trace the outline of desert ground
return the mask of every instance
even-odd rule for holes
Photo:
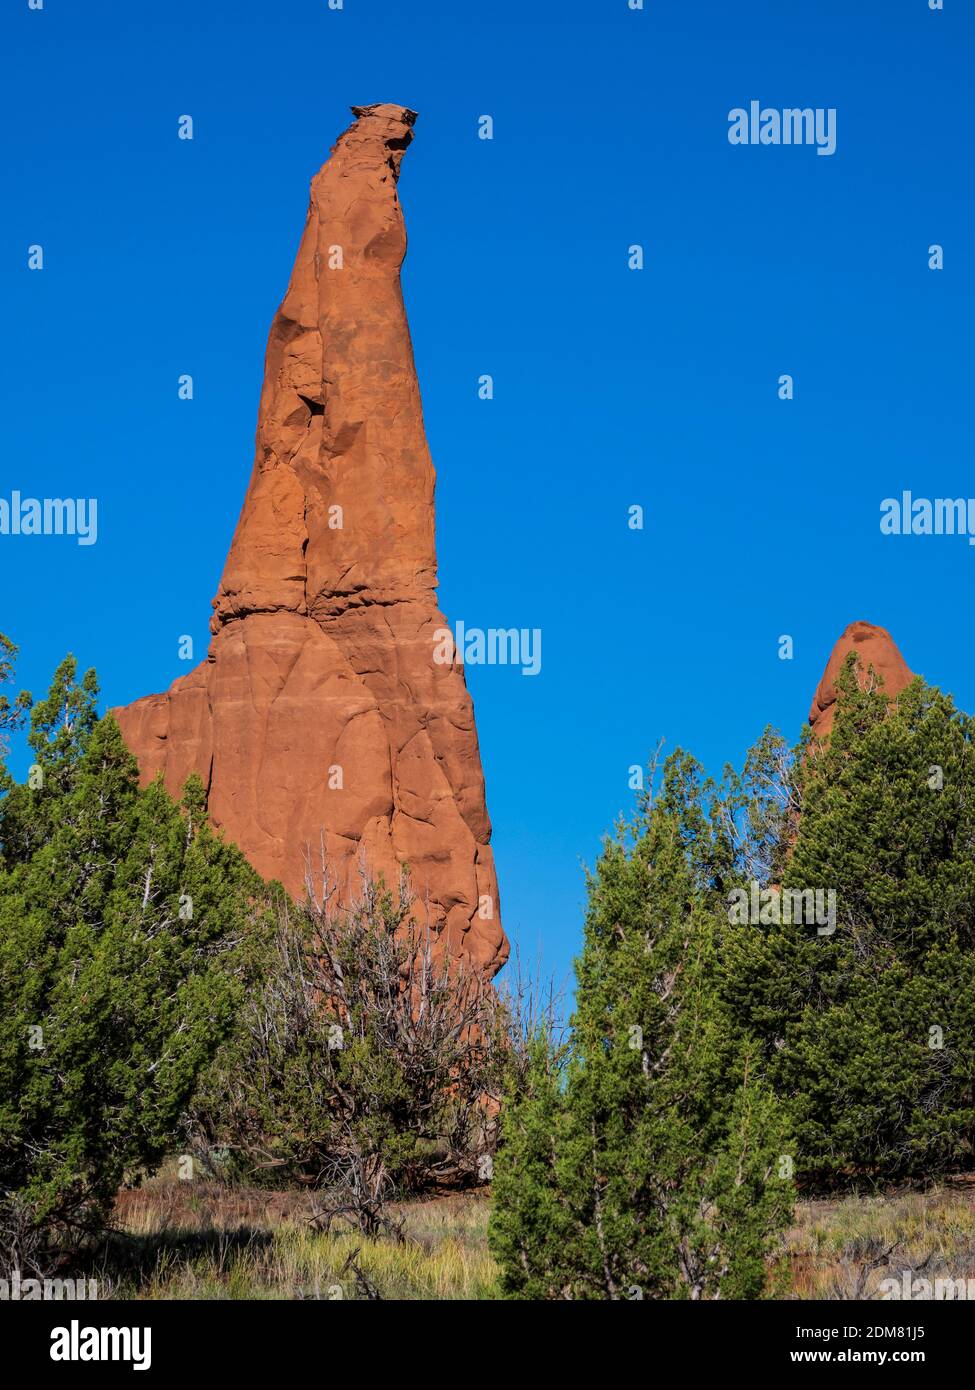
[[[140,1187],[122,1191],[116,1204],[115,1233],[92,1272],[100,1281],[100,1297],[151,1299],[326,1299],[473,1300],[493,1297],[496,1269],[487,1247],[488,1195],[484,1189],[399,1205],[402,1239],[366,1239],[359,1232],[317,1229],[313,1193],[235,1187],[212,1181],[179,1181],[174,1164]],[[783,1242],[782,1285],[769,1291],[772,1297],[842,1300],[878,1298],[880,1280],[912,1271],[925,1278],[975,1279],[975,1173],[925,1192],[911,1191],[800,1202]]]

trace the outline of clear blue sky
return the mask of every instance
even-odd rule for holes
[[[4,214],[0,225],[3,421],[1,494],[98,497],[99,542],[0,537],[0,624],[22,648],[22,679],[38,693],[65,650],[98,669],[107,705],[164,688],[187,669],[176,653],[183,632],[205,652],[209,610],[250,471],[266,331],[287,283],[313,175],[358,103],[400,101],[421,113],[399,185],[411,242],[403,278],[437,479],[441,605],[469,625],[541,627],[544,670],[533,680],[505,667],[470,668],[507,930],[561,973],[578,947],[583,893],[580,865],[630,798],[626,774],[663,735],[719,772],[772,722],[796,736],[833,640],[854,617],[888,625],[910,664],[975,710],[975,656],[969,630],[975,550],[959,538],[881,538],[879,501],[906,488],[925,496],[972,496],[972,9],[960,0],[933,14],[924,0],[650,0],[636,13],[622,0],[494,0],[489,4],[348,0],[338,13],[319,0],[211,0],[198,5],[110,0],[8,0],[0,24],[4,77]],[[727,112],[749,103],[837,108],[838,151],[729,145]],[[45,270],[27,271],[27,246],[44,245]],[[945,245],[945,271],[927,269],[927,247]],[[195,400],[177,400],[177,377],[194,374]],[[796,400],[777,399],[779,374],[795,376]],[[646,247],[645,271],[627,270],[630,244]],[[477,400],[478,375],[494,375],[495,400]],[[627,529],[627,506],[645,507],[645,530]],[[479,115],[494,116],[494,142],[477,139]],[[176,139],[181,114],[194,116],[194,142]],[[778,636],[794,637],[795,660],[778,660]]]

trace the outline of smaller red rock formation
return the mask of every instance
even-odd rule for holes
[[[809,722],[817,738],[827,738],[833,726],[837,694],[835,681],[850,651],[855,651],[859,660],[858,677],[863,688],[871,667],[882,678],[886,695],[892,700],[909,685],[914,677],[888,630],[859,619],[850,624],[835,644],[811,705]]]

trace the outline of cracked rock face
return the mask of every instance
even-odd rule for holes
[[[312,182],[308,216],[289,287],[269,333],[253,472],[214,605],[207,660],[169,689],[114,712],[146,782],[160,773],[174,796],[194,770],[209,787],[210,818],[264,875],[303,895],[308,849],[317,868],[321,841],[341,899],[355,892],[360,862],[393,885],[408,862],[419,918],[433,923],[449,953],[494,973],[507,958],[473,710],[461,667],[434,663],[435,632],[446,626],[435,594],[434,482],[400,281],[407,236],[395,186],[416,113],[386,104],[352,108],[356,118]]]
[[[889,632],[882,627],[858,620],[848,626],[835,645],[812,702],[809,719],[813,733],[819,738],[825,738],[832,731],[837,696],[835,681],[849,652],[856,651],[859,663],[858,676],[862,688],[869,677],[870,666],[883,679],[885,692],[889,699],[894,699],[914,678]]]

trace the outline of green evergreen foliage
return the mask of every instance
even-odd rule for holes
[[[722,999],[718,959],[723,910],[715,889],[716,862],[725,851],[712,829],[700,770],[688,756],[676,753],[666,764],[661,798],[643,808],[628,837],[625,826],[608,842],[588,883],[589,903],[570,1043],[560,1055],[542,1033],[532,1041],[527,1074],[510,1087],[503,1113],[503,1142],[496,1162],[490,1243],[502,1270],[502,1292],[514,1298],[741,1298],[761,1296],[768,1283],[776,1241],[792,1209],[791,1145],[783,1115],[756,1064],[756,1047],[742,1038]]]
[[[792,795],[801,809],[797,832],[780,855],[782,887],[836,891],[837,930],[825,935],[806,925],[739,928],[728,939],[728,999],[743,1028],[761,1041],[768,1076],[794,1109],[801,1171],[808,1183],[884,1183],[903,1178],[930,1178],[972,1163],[975,1120],[975,722],[955,709],[950,697],[916,679],[891,707],[874,679],[858,680],[851,656],[838,681],[839,696],[833,733],[825,749],[800,749],[794,764]]]
[[[73,657],[58,667],[48,696],[33,707],[29,739],[35,758],[33,785],[10,785],[0,804],[0,1212],[9,1229],[43,1234],[50,1244],[77,1236],[102,1222],[122,1181],[154,1168],[173,1144],[181,1114],[235,1016],[244,968],[235,949],[258,915],[261,883],[239,853],[210,832],[203,817],[204,789],[197,778],[188,783],[183,806],[176,806],[159,783],[140,791],[136,766],[113,719],[96,715],[97,681],[90,670],[79,682]]]
[[[588,907],[570,1035],[559,1041],[549,1016],[520,1044],[507,1009],[487,982],[458,970],[414,923],[405,883],[398,895],[364,877],[361,900],[338,912],[323,900],[295,906],[206,825],[206,788],[192,777],[177,806],[158,782],[142,790],[115,720],[97,715],[98,681],[66,658],[43,699],[0,694],[0,1243],[21,1269],[47,1262],[104,1223],[117,1191],[189,1141],[202,1159],[227,1149],[231,1171],[314,1186],[322,1225],[349,1219],[370,1234],[391,1229],[389,1198],[489,1176],[500,1074],[507,1073],[489,1233],[505,1297],[535,1299],[756,1298],[775,1289],[777,1243],[792,1210],[794,1173],[805,1188],[927,1179],[972,1166],[975,1141],[975,722],[918,679],[891,704],[851,657],[839,676],[835,726],[825,747],[805,738],[793,750],[771,729],[717,787],[686,752],[673,754],[629,825],[620,823],[588,878]],[[782,916],[743,921],[730,910],[733,892],[755,888],[777,904],[790,892],[835,894],[835,930]],[[7,739],[26,725],[33,763],[23,785],[6,771]],[[0,633],[0,688],[12,683],[17,648]]]
[[[0,793],[13,784],[5,765],[10,733],[22,727],[33,702],[29,692],[21,691],[12,701],[1,688],[12,680],[15,667],[18,648],[6,635],[0,632]]]

